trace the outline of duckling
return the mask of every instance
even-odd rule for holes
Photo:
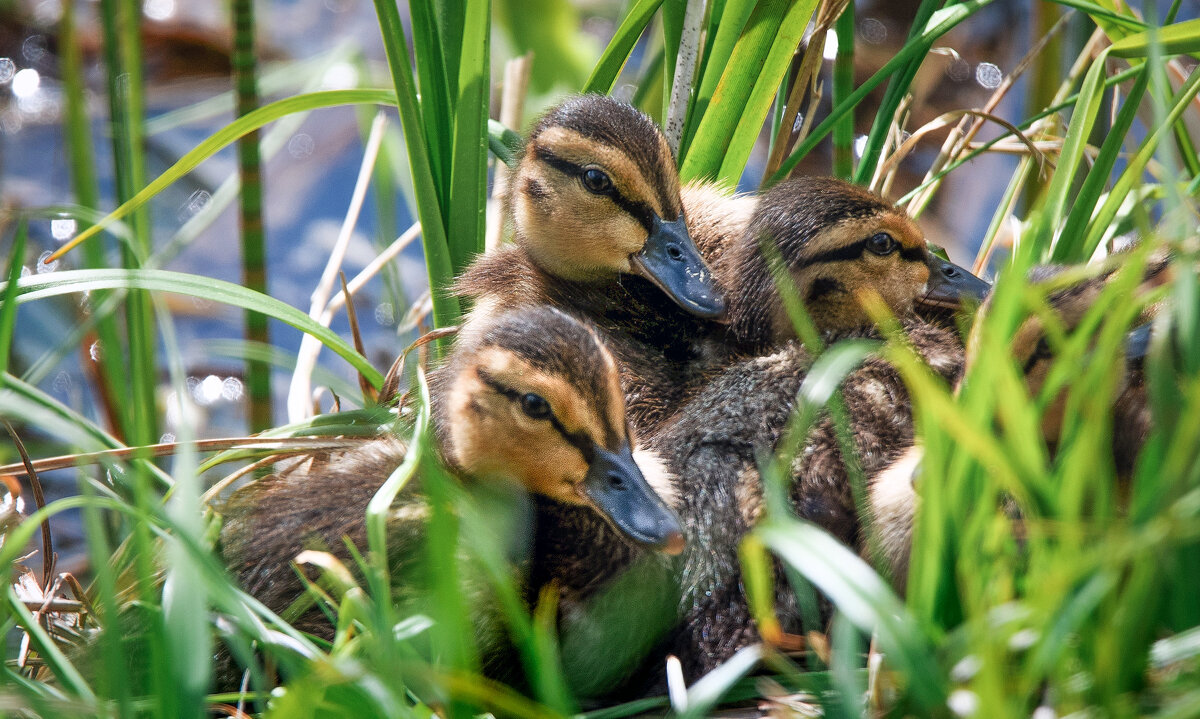
[[[890,576],[897,591],[904,593],[908,574],[913,525],[919,498],[915,485],[923,453],[919,446],[908,447],[897,460],[868,478],[868,494],[873,534],[877,541],[876,563]],[[1113,459],[1117,477],[1122,483],[1131,477],[1139,454],[1150,432],[1152,420],[1142,374],[1142,361],[1149,345],[1151,324],[1147,321],[1127,333],[1125,347],[1126,373],[1113,404]],[[1055,358],[1042,319],[1035,315],[1027,318],[1018,328],[1013,337],[1012,356],[1022,369],[1030,396],[1038,396]],[[1118,254],[1111,267],[1095,276],[1049,293],[1046,302],[1066,332],[1072,332],[1123,262]],[[1065,397],[1061,395],[1044,410],[1041,430],[1044,439],[1051,448],[1058,443]],[[1169,262],[1166,254],[1156,254],[1149,259],[1137,295],[1166,281],[1169,273]],[[1042,265],[1029,270],[1028,279],[1034,284],[1050,282],[1069,268],[1056,265]],[[980,350],[973,345],[966,353],[965,360],[968,367]],[[1152,306],[1141,319],[1148,320],[1160,309]],[[986,313],[989,302],[980,311]]]
[[[885,298],[895,313],[908,316],[909,335],[932,366],[952,381],[962,368],[962,345],[954,332],[911,316],[922,298],[948,305],[964,293],[979,297],[987,285],[961,268],[931,256],[916,226],[878,197],[838,181],[805,179],[782,184],[763,195],[742,239],[714,261],[714,270],[730,280],[731,329],[753,349],[774,348],[773,354],[739,360],[716,375],[657,432],[649,435],[647,447],[661,455],[678,481],[679,510],[688,531],[688,546],[684,553],[682,619],[669,647],[684,663],[685,676],[694,679],[757,637],[741,585],[737,547],[761,512],[761,489],[755,462],[777,445],[812,360],[808,352],[792,339],[762,245],[773,241],[817,324],[832,339],[873,334],[855,294],[872,289]],[[883,467],[912,441],[911,409],[905,388],[894,368],[874,358],[846,380],[843,392],[852,414],[852,431],[866,472]],[[858,518],[831,420],[821,422],[793,468],[792,505],[800,515],[821,524],[852,546],[858,539]],[[531,579],[552,580],[581,597],[605,587],[621,564],[606,562],[593,569],[584,543],[564,540],[570,533],[556,530],[552,535],[569,546],[555,553],[556,566],[532,568]],[[560,510],[560,527],[583,526],[577,511]],[[593,536],[605,530],[592,526],[583,531]],[[570,546],[584,546],[573,555]]]
[[[639,546],[671,553],[681,552],[683,539],[678,518],[642,472],[632,450],[615,361],[595,332],[559,310],[539,306],[499,314],[469,342],[459,344],[444,366],[433,373],[430,385],[435,435],[443,463],[470,486],[519,485],[532,494],[584,509]],[[281,611],[304,591],[290,563],[301,550],[318,546],[346,560],[345,537],[360,548],[366,545],[365,508],[381,485],[403,460],[406,448],[398,438],[390,437],[370,442],[361,449],[316,459],[309,468],[298,468],[258,481],[234,493],[223,511],[225,522],[221,535],[224,556],[245,589],[274,611]],[[404,574],[421,543],[427,509],[418,478],[403,489],[389,520],[389,553],[395,572]],[[296,626],[329,637],[332,629],[319,612],[310,611]]]
[[[761,353],[796,335],[779,293],[771,260],[774,254],[791,281],[817,329],[829,334],[872,325],[857,298],[866,290],[880,296],[896,316],[905,317],[922,309],[957,308],[964,297],[981,302],[990,286],[960,266],[935,256],[928,248],[922,231],[908,216],[881,197],[865,189],[834,178],[799,177],[777,185],[762,196],[741,241],[730,244],[725,254],[712,261],[721,278],[728,277],[730,332],[746,352]]]
[[[455,292],[474,303],[462,330],[467,339],[495,311],[540,303],[556,306],[593,322],[620,364],[629,415],[635,429],[648,431],[674,408],[702,371],[724,358],[722,316],[726,309],[723,293],[693,240],[693,233],[704,233],[706,246],[718,247],[740,233],[754,202],[747,198],[728,198],[714,186],[695,184],[681,190],[674,158],[660,130],[647,116],[632,107],[602,95],[581,95],[567,100],[546,113],[533,127],[505,202],[513,221],[515,243],[481,256],[457,281]]]

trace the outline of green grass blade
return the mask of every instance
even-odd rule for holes
[[[136,289],[169,292],[201,298],[263,313],[317,338],[328,348],[345,359],[377,389],[382,385],[383,376],[348,343],[329,329],[312,320],[307,314],[278,300],[231,283],[196,275],[160,270],[85,270],[63,271],[45,275],[22,278],[19,284],[18,302],[23,303],[47,297],[100,289]]]
[[[1083,251],[1088,256],[1098,245],[1119,210],[1124,199],[1142,178],[1142,174],[1163,139],[1173,135],[1173,126],[1178,121],[1200,91],[1200,72],[1193,70],[1192,74],[1176,96],[1174,104],[1162,124],[1143,142],[1133,157],[1129,159],[1123,172],[1114,185],[1103,205],[1096,213],[1089,225]]]
[[[715,1],[710,14],[709,35],[704,61],[701,68],[700,81],[691,104],[677,159],[681,167],[689,151],[699,124],[706,112],[741,34],[755,6],[754,0],[726,0],[721,8]]]
[[[447,238],[442,205],[439,200],[439,187],[433,174],[430,156],[422,122],[421,108],[418,104],[404,32],[395,0],[374,0],[391,75],[395,88],[395,99],[401,118],[410,162],[419,218],[422,228],[422,240],[433,305],[434,322],[439,328],[457,323],[461,310],[457,298],[445,291],[453,278],[453,265]],[[434,346],[436,356],[441,343]]]
[[[1124,103],[1106,137],[1095,160],[1083,180],[1054,250],[1054,260],[1059,261],[1085,262],[1089,256],[1080,254],[1085,238],[1084,230],[1103,193],[1113,168],[1123,148],[1124,143],[1148,84],[1150,76],[1147,66],[1143,65],[1142,70],[1127,93]]]
[[[754,80],[752,91],[742,107],[741,114],[721,164],[718,176],[733,185],[739,181],[755,144],[773,104],[773,100],[791,65],[793,56],[810,21],[818,0],[795,0],[789,4],[757,76]],[[719,113],[722,101],[720,84],[709,111]],[[703,128],[703,121],[697,137]]]
[[[685,181],[702,177],[718,177],[736,182],[745,163],[746,144],[756,138],[766,117],[771,101],[815,3],[810,0],[766,0],[756,5],[733,49],[701,118],[680,170],[681,179]]]
[[[1159,28],[1152,28],[1115,41],[1110,50],[1110,54],[1115,57],[1128,58],[1148,57],[1155,45],[1159,47],[1158,52],[1165,55],[1200,53],[1200,19],[1195,19]]]
[[[620,24],[584,86],[581,92],[607,94],[611,92],[621,71],[638,40],[663,0],[637,0]]]
[[[419,111],[425,138],[429,145],[428,161],[431,181],[438,193],[439,206],[446,207],[450,199],[445,194],[453,160],[452,130],[454,117],[452,107],[458,88],[451,88],[446,73],[444,58],[446,52],[438,29],[434,4],[431,0],[419,0],[408,3],[412,22],[413,46],[420,100]]]
[[[462,56],[458,68],[458,98],[454,119],[453,160],[446,213],[446,223],[452,272],[456,275],[462,272],[483,249],[486,219],[488,142],[489,74],[490,0],[466,0],[466,24],[463,29]]]
[[[863,632],[876,632],[890,663],[907,677],[909,693],[926,711],[939,712],[944,706],[947,690],[943,676],[928,669],[937,665],[933,649],[918,629],[919,625],[883,580],[857,555],[817,526],[794,520],[773,518],[754,530],[754,534],[785,563],[798,571],[829,597],[841,613]]]
[[[9,365],[11,345],[15,328],[17,305],[16,299],[18,282],[21,276],[27,237],[27,226],[25,220],[20,220],[17,226],[9,256],[7,283],[0,308],[0,373],[7,373]]]
[[[1102,53],[1093,63],[1082,84],[1071,118],[1071,122],[1063,142],[1056,167],[1035,227],[1030,236],[1033,248],[1048,248],[1056,228],[1064,213],[1068,196],[1072,189],[1076,172],[1098,113],[1103,94],[1103,81],[1106,55]],[[1051,258],[1058,260],[1062,257],[1056,247]]]

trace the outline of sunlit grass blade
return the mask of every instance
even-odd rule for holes
[[[812,1],[769,0],[756,6],[746,24],[745,30],[734,46],[710,100],[702,110],[695,134],[681,163],[680,176],[684,181],[700,177],[717,177],[734,182],[738,180],[749,153],[749,146],[757,136],[767,115],[773,98],[816,3]]]
[[[707,110],[741,34],[755,6],[754,0],[726,0],[722,3],[714,1],[710,14],[706,51],[698,75],[700,81],[690,105],[677,158],[681,166],[689,152],[699,124]]]
[[[792,58],[817,5],[817,0],[801,0],[790,3],[766,55],[762,62],[761,72],[754,79],[751,93],[745,101],[740,117],[721,163],[718,177],[735,184],[741,177],[780,86],[792,62]],[[720,107],[724,100],[719,84],[709,109],[710,113]],[[702,123],[698,135],[704,129]]]

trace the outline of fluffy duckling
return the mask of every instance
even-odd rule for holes
[[[513,222],[515,243],[482,256],[457,280],[456,292],[475,303],[462,328],[467,339],[495,312],[514,307],[548,303],[593,322],[620,364],[630,418],[637,429],[653,426],[670,412],[702,370],[724,356],[720,319],[726,308],[723,294],[693,240],[693,233],[702,232],[708,245],[718,246],[741,231],[753,201],[728,198],[711,186],[695,185],[682,195],[674,158],[661,132],[647,116],[632,107],[602,95],[574,96],[546,113],[534,126],[511,182],[506,204]]]
[[[891,578],[898,591],[904,592],[908,572],[914,519],[919,498],[915,486],[921,463],[922,450],[911,446],[894,462],[868,478],[868,497],[877,552],[873,559]],[[1137,458],[1150,433],[1152,420],[1142,376],[1142,362],[1149,345],[1151,324],[1147,321],[1128,333],[1125,346],[1127,370],[1113,404],[1113,458],[1117,476],[1123,481],[1132,476]],[[1012,355],[1025,376],[1030,396],[1038,395],[1056,358],[1041,317],[1032,314],[1017,329],[1012,340]],[[1120,255],[1116,255],[1117,261],[1107,270],[1093,277],[1050,292],[1045,298],[1064,332],[1072,333],[1122,263]],[[1044,410],[1042,422],[1043,437],[1052,448],[1058,442],[1063,416],[1065,396],[1061,395]],[[1165,282],[1169,272],[1168,257],[1157,254],[1148,261],[1138,293]],[[1031,269],[1028,276],[1034,284],[1050,282],[1069,269],[1063,266],[1045,265]],[[973,346],[965,355],[968,365],[979,350]],[[1150,308],[1151,316],[1159,308]]]
[[[678,554],[683,542],[679,520],[642,473],[632,451],[615,361],[594,332],[560,311],[549,308],[528,308],[498,315],[468,343],[459,344],[445,366],[435,371],[430,384],[435,436],[445,465],[466,481],[477,485],[516,484],[533,494],[582,508],[640,546]],[[221,535],[224,556],[244,588],[274,611],[282,611],[304,591],[290,563],[303,548],[320,548],[346,559],[345,537],[362,549],[366,541],[364,518],[367,503],[404,457],[405,447],[398,439],[386,437],[360,449],[317,459],[307,468],[298,467],[251,484],[233,495],[224,511],[225,523]],[[389,551],[396,573],[409,569],[422,541],[427,508],[418,478],[400,494],[389,521]],[[319,612],[310,611],[297,626],[327,636],[332,630]]]
[[[681,659],[686,677],[693,681],[730,658],[738,649],[760,640],[745,593],[738,553],[741,541],[762,517],[764,492],[758,466],[778,447],[811,364],[811,354],[792,341],[771,354],[735,364],[718,376],[651,443],[689,491],[680,491],[678,509],[688,533],[682,580],[681,622],[667,649]],[[842,395],[857,459],[864,476],[876,474],[896,460],[913,441],[912,404],[900,374],[882,358],[872,357],[842,381]],[[826,415],[812,428],[792,462],[788,499],[793,513],[822,527],[849,546],[858,547],[863,538],[855,500],[833,420]],[[910,341],[932,369],[949,382],[955,382],[962,370],[963,348],[956,332],[915,317],[903,323]],[[778,576],[775,605],[784,633],[803,634],[801,611],[785,578]],[[835,334],[831,339],[873,335],[869,329]]]

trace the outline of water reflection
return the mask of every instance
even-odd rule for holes
[[[995,64],[988,62],[983,62],[978,65],[976,69],[976,81],[983,87],[989,89],[997,89],[1001,83],[1003,78],[1003,74],[999,68]]]

